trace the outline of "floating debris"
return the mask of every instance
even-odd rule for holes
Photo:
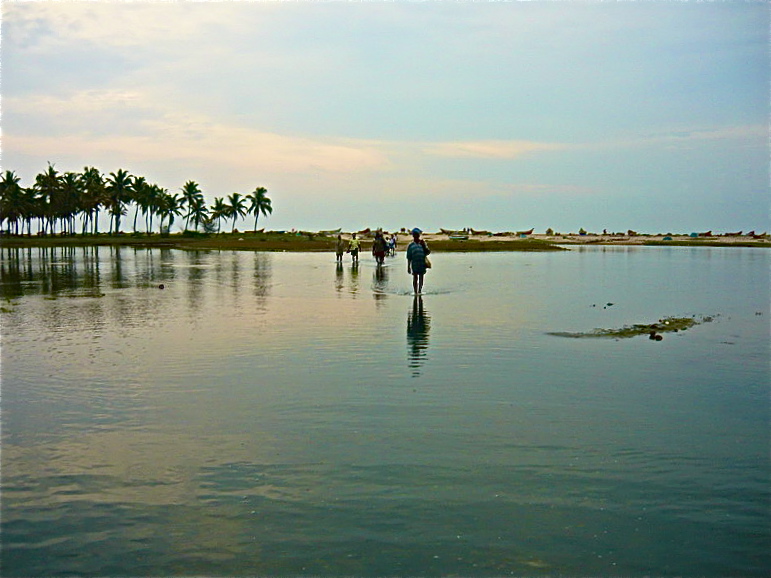
[[[661,341],[663,337],[660,333],[684,331],[698,324],[713,321],[713,316],[704,316],[699,318],[694,317],[669,317],[661,319],[657,323],[643,324],[637,324],[614,329],[604,329],[600,328],[587,332],[548,332],[549,335],[574,338],[629,338],[642,335],[648,335],[651,340]]]

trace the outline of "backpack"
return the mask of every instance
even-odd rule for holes
[[[416,243],[412,242],[411,256],[411,260],[425,260],[428,253],[425,243],[421,241],[422,242]]]

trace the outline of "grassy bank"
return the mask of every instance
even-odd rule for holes
[[[193,233],[177,233],[169,235],[152,234],[86,235],[60,236],[0,236],[0,247],[63,247],[108,246],[157,247],[196,250],[302,251],[334,251],[337,236],[306,232],[269,232],[244,232],[213,234]],[[460,240],[451,238],[445,234],[427,233],[425,237],[431,249],[438,252],[545,251],[562,251],[573,245],[611,245],[714,247],[771,247],[771,240],[765,236],[761,238],[732,237],[693,238],[682,236],[664,240],[661,236],[638,236],[629,238],[586,236],[530,236],[523,238],[516,236],[474,236]],[[411,239],[409,235],[400,234],[397,250],[404,251]],[[366,236],[361,239],[364,252],[369,251],[373,239]],[[346,240],[351,236],[344,234]]]
[[[10,237],[0,237],[0,247],[50,247],[113,246],[151,247],[174,248],[188,250],[241,250],[264,251],[335,251],[336,236],[326,236],[318,233],[244,232],[245,233],[199,234],[194,233],[163,235],[129,234],[113,235],[103,234],[97,235]],[[525,239],[509,241],[480,241],[476,240],[458,241],[437,239],[430,241],[430,246],[433,251],[443,252],[458,251],[553,251],[565,250],[553,242],[534,239]],[[405,250],[410,238],[403,234],[396,249]],[[372,239],[364,238],[361,243],[364,251],[370,250]]]

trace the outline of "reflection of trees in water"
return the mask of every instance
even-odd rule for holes
[[[413,377],[419,377],[421,373],[421,368],[427,357],[427,352],[429,340],[430,324],[430,316],[424,307],[422,298],[419,296],[415,296],[412,308],[408,315],[407,326],[408,364],[412,372]]]
[[[110,281],[112,288],[121,289],[129,286],[125,279],[123,263],[123,254],[122,247],[111,247],[109,249],[109,260],[111,267]]]
[[[187,292],[189,312],[190,316],[195,316],[195,311],[200,304],[203,286],[203,281],[206,273],[204,269],[206,265],[205,258],[208,254],[208,251],[193,250],[185,251],[185,255],[187,262]]]
[[[272,261],[271,256],[264,253],[255,252],[253,258],[253,295],[257,300],[257,304],[264,310],[267,299],[270,293],[272,274]]]
[[[263,308],[270,293],[272,255],[263,253],[253,253],[253,275],[247,276],[248,258],[246,253],[218,254],[205,251],[181,251],[172,249],[88,246],[84,247],[0,247],[0,298],[6,301],[25,296],[40,295],[47,298],[39,311],[43,324],[63,322],[60,315],[72,316],[68,323],[79,326],[106,322],[124,324],[150,323],[163,317],[164,305],[175,285],[187,298],[187,306],[192,317],[197,315],[210,294],[206,282],[213,275],[218,287],[223,286],[231,299],[246,296],[251,288],[258,306]],[[155,293],[147,293],[141,298],[126,298],[120,290],[131,288],[155,289]],[[63,297],[94,298],[92,302],[59,300]],[[78,315],[91,316],[91,320],[74,319]],[[162,283],[166,291],[157,290]]]
[[[49,295],[66,294],[75,292],[79,295],[99,295],[100,283],[100,265],[97,247],[29,247],[27,248],[3,248],[0,254],[0,289],[3,298],[9,299],[31,294]]]
[[[0,288],[3,300],[9,300],[21,296],[25,294],[23,283],[32,281],[33,276],[31,265],[31,248],[26,250],[15,248],[0,248]]]
[[[241,286],[241,264],[240,259],[242,256],[242,254],[234,251],[231,255],[231,286],[234,291],[234,296],[238,297],[238,291]]]

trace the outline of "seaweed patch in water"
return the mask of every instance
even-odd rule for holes
[[[648,335],[651,339],[662,340],[660,333],[684,331],[698,324],[714,321],[712,316],[690,317],[668,317],[661,319],[657,322],[648,324],[636,324],[615,329],[603,329],[599,328],[588,332],[548,332],[549,335],[574,338],[629,338],[642,335]]]

